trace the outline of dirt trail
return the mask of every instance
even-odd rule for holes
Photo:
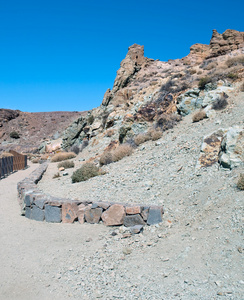
[[[56,283],[55,275],[57,274],[59,265],[57,261],[61,262],[68,267],[69,261],[67,260],[73,248],[81,252],[87,251],[92,252],[94,249],[92,242],[88,245],[85,241],[91,236],[95,242],[101,233],[105,235],[109,228],[102,226],[96,226],[92,225],[82,226],[74,224],[70,226],[66,224],[54,224],[38,222],[27,219],[20,215],[20,209],[17,200],[17,182],[23,179],[38,166],[32,165],[30,168],[13,174],[4,179],[0,180],[0,204],[1,208],[0,213],[0,255],[1,259],[0,266],[0,300],[16,299],[20,300],[37,299],[68,299],[70,294],[63,289],[53,288]],[[99,241],[95,244],[99,245]]]

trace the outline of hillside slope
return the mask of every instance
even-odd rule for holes
[[[113,89],[106,92],[102,105],[74,123],[64,134],[63,145],[67,149],[72,145],[80,146],[83,140],[89,140],[89,144],[74,160],[76,170],[89,160],[98,165],[102,153],[121,144],[131,143],[140,133],[145,134],[151,127],[156,128],[162,115],[167,121],[179,115],[183,118],[168,128],[160,128],[163,136],[156,141],[148,141],[134,148],[133,154],[119,161],[102,166],[105,175],[95,177],[83,182],[72,184],[71,177],[74,169],[60,171],[60,177],[53,178],[58,171],[57,163],[50,163],[47,171],[38,185],[44,192],[59,197],[65,197],[87,201],[103,201],[163,205],[164,209],[163,221],[160,225],[144,227],[144,231],[138,235],[132,235],[129,227],[112,228],[109,236],[101,235],[99,241],[92,238],[86,241],[97,251],[83,255],[74,249],[66,256],[70,263],[70,269],[61,265],[59,269],[59,283],[52,288],[59,287],[65,292],[72,291],[72,297],[78,299],[82,296],[88,299],[104,298],[109,299],[212,299],[243,299],[243,202],[244,198],[243,191],[236,188],[239,175],[244,172],[244,144],[243,33],[227,30],[223,35],[214,32],[209,46],[197,44],[192,47],[189,56],[180,60],[167,62],[152,61],[142,57],[143,50],[141,46],[134,45],[129,51],[118,72]],[[204,117],[193,123],[193,117],[198,110],[205,113]],[[202,80],[204,86],[198,86]],[[98,243],[103,240],[103,247]]]

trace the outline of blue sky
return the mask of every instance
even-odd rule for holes
[[[18,109],[29,112],[66,110],[71,111],[78,111],[87,110],[100,105],[104,94],[107,88],[111,88],[121,61],[125,56],[130,45],[137,43],[145,46],[145,56],[150,58],[164,60],[180,58],[188,55],[190,46],[195,43],[202,43],[209,44],[213,28],[222,33],[227,29],[243,30],[243,16],[244,6],[243,1],[163,1],[155,0],[147,1],[141,0],[119,1],[105,0],[101,1],[65,0],[34,1],[0,0],[0,108]]]

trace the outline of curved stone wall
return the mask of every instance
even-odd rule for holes
[[[76,200],[58,198],[44,193],[38,189],[37,183],[40,181],[48,166],[48,163],[43,163],[28,177],[18,183],[17,187],[18,191],[18,197],[21,208],[22,215],[30,219],[33,219],[37,221],[42,221],[58,223],[72,223],[76,221],[82,224],[86,222],[91,224],[98,223],[102,221],[105,225],[110,226],[123,225],[129,227],[136,225],[152,225],[162,222],[163,208],[162,206],[155,206],[117,203],[99,202],[89,201],[83,202]]]

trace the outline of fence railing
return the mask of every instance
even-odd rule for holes
[[[27,167],[27,155],[23,155],[12,150],[8,151],[14,156],[9,156],[1,158],[0,159],[0,178],[2,178],[11,173],[15,171],[23,169]]]

